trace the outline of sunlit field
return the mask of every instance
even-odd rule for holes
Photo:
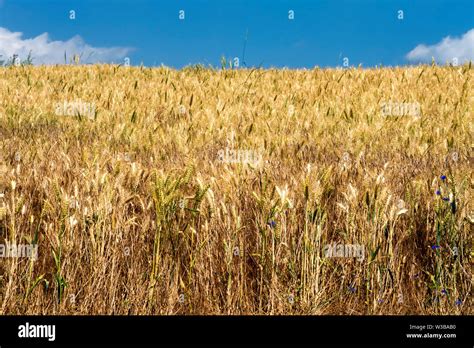
[[[13,66],[0,68],[0,246],[0,314],[473,314],[473,174],[474,68],[469,65],[361,69],[316,69],[308,70],[207,68],[195,65],[181,70],[107,65]],[[16,245],[16,257],[10,245]]]

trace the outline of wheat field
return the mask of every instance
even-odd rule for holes
[[[0,69],[0,243],[36,246],[36,257],[4,257],[0,259],[0,314],[473,314],[473,170],[474,70],[471,65],[330,69],[315,68],[310,70],[206,68],[194,65],[181,70],[108,65],[12,66]],[[330,255],[327,245],[344,246]]]

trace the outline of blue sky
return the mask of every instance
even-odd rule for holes
[[[178,68],[196,63],[219,65],[221,56],[239,57],[241,66],[244,59],[247,66],[306,68],[317,66],[341,66],[346,56],[351,66],[402,65],[430,61],[433,55],[441,64],[456,57],[461,62],[474,59],[474,25],[474,0],[243,0],[42,0],[0,0],[0,53],[3,57],[18,53],[22,58],[30,49],[37,63],[64,63],[64,50],[70,55],[83,53],[82,62],[112,61],[118,63],[129,57],[132,65],[144,64],[149,66],[162,64]],[[179,10],[185,10],[185,20],[179,20]],[[70,10],[74,10],[76,19],[70,20]],[[288,18],[290,9],[294,11],[294,20]],[[246,34],[248,32],[245,54],[242,58]],[[403,11],[403,19],[399,20],[399,9]]]

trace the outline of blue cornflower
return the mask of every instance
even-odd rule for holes
[[[442,181],[445,181],[446,180],[446,176],[444,175],[443,175],[440,177]]]
[[[434,245],[431,247],[433,250],[438,249],[441,247],[439,245]]]
[[[436,195],[441,195],[441,191],[439,190],[437,190],[436,193]]]
[[[276,222],[273,220],[270,221],[266,224],[271,228],[275,228],[276,226]]]
[[[457,299],[455,302],[455,304],[459,306],[459,305],[463,304],[462,303],[461,299]]]
[[[443,197],[442,200],[447,201],[449,201],[449,197]]]
[[[351,286],[349,286],[348,289],[351,293],[355,293],[356,292],[356,288]]]
[[[444,289],[443,288],[441,292],[443,295],[447,295],[447,291]]]

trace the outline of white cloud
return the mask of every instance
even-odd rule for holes
[[[0,27],[0,54],[3,60],[10,58],[15,54],[21,59],[25,59],[31,51],[34,64],[64,64],[64,55],[66,51],[68,63],[71,57],[75,54],[81,56],[81,63],[85,63],[110,62],[114,60],[120,60],[126,56],[132,49],[127,47],[94,47],[87,44],[81,37],[77,35],[66,41],[52,41],[47,32],[32,38],[22,38],[23,33],[19,32],[12,32],[5,28]]]
[[[463,63],[467,61],[474,61],[474,28],[464,33],[461,38],[452,38],[449,36],[444,38],[437,44],[426,46],[428,45],[420,44],[407,54],[406,58],[411,61],[422,62],[430,62],[433,57],[437,63],[443,64],[447,62],[453,62],[453,58],[457,58],[458,63]]]

